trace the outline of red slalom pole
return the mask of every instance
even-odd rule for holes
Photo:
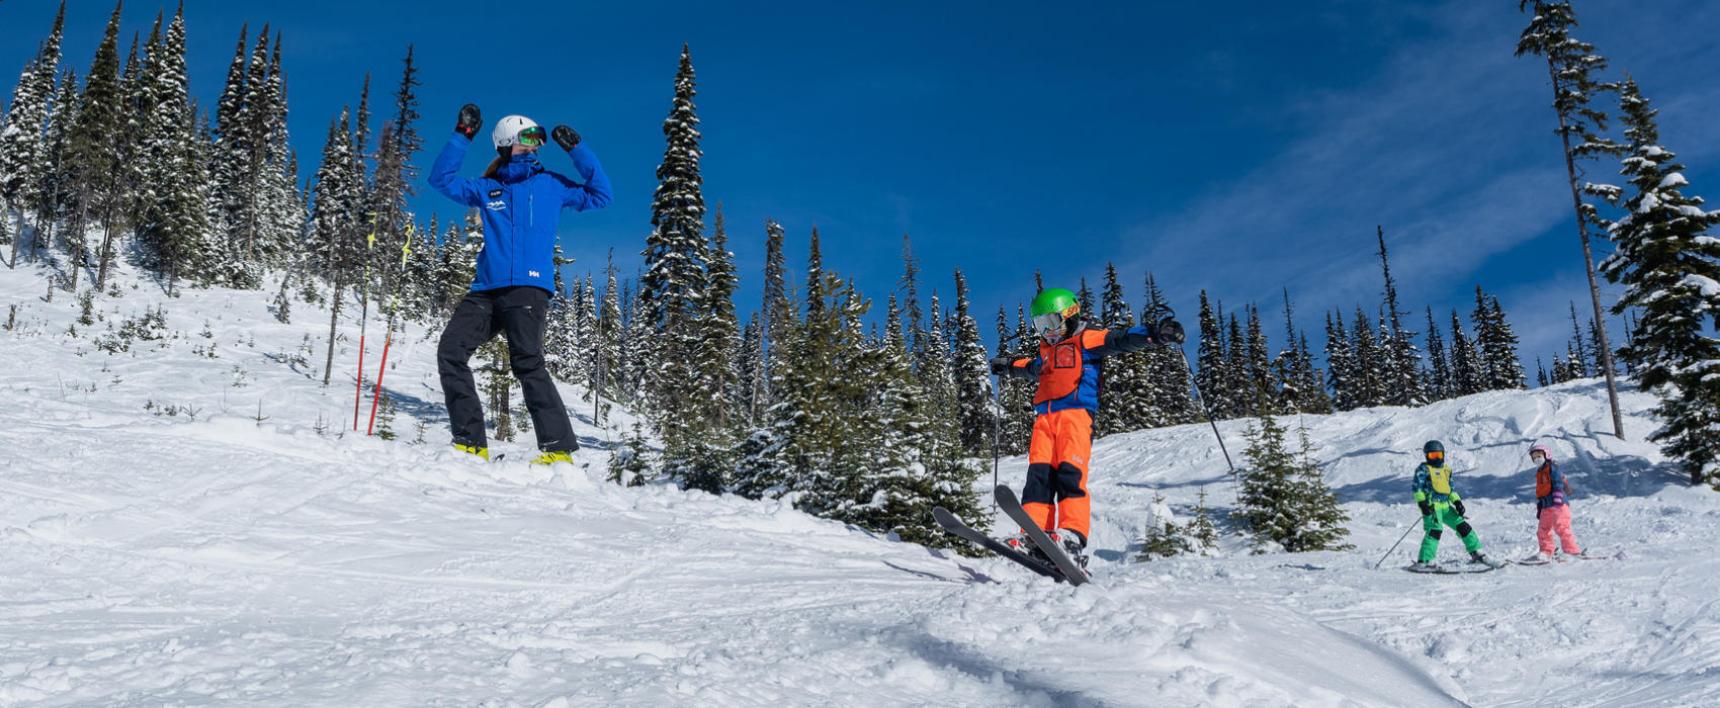
[[[365,337],[365,331],[368,320],[368,289],[370,282],[370,261],[376,238],[375,230],[376,226],[376,218],[373,214],[372,221],[372,229],[367,238],[367,249],[365,257],[364,282],[361,291],[362,306],[361,311],[361,332],[360,347],[355,387],[355,394],[354,413],[352,431],[357,432],[360,413],[360,404],[362,393],[362,378],[364,369]]]
[[[386,368],[388,351],[391,343],[392,328],[390,327],[387,334],[379,368],[379,372],[375,382],[375,388],[373,394],[373,403],[367,428],[367,435],[374,435],[374,427],[382,385],[383,378]]]
[[[373,394],[373,402],[366,436],[374,435],[374,425],[377,413],[392,335],[392,327],[398,304],[398,296],[390,296],[384,349],[382,354]],[[400,274],[404,274],[411,250],[410,246],[415,230],[414,224],[407,223],[400,265]]]

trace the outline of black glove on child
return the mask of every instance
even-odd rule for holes
[[[1173,317],[1166,316],[1156,324],[1153,335],[1155,341],[1163,345],[1179,345],[1184,343],[1186,338],[1183,326]]]
[[[563,124],[555,126],[550,137],[565,151],[570,151],[576,147],[582,140],[581,136],[569,126]]]
[[[1453,507],[1460,517],[1466,517],[1466,512],[1462,500],[1453,500]]]
[[[468,103],[461,107],[458,114],[455,131],[470,139],[474,138],[482,125],[481,110],[474,104]]]
[[[1432,503],[1426,500],[1418,501],[1418,505],[1424,517],[1430,517],[1434,515],[1434,509]]]
[[[1000,375],[1006,373],[1009,369],[1013,367],[1014,359],[1008,356],[999,356],[990,359],[990,370],[992,374]]]

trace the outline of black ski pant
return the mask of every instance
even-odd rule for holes
[[[541,451],[571,451],[579,449],[567,412],[553,380],[544,363],[543,347],[546,334],[549,292],[533,286],[512,286],[468,293],[458,305],[440,338],[437,355],[440,378],[450,419],[454,443],[487,448],[484,414],[468,362],[474,352],[501,332],[507,340],[511,370],[520,383]]]

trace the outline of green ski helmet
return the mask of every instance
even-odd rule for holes
[[[1030,307],[1034,329],[1046,342],[1055,342],[1061,339],[1066,331],[1067,321],[1080,315],[1080,306],[1075,294],[1064,288],[1051,288],[1041,291],[1033,300]]]

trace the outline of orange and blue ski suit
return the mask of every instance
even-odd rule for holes
[[[1084,546],[1090,527],[1090,500],[1087,485],[1094,416],[1099,407],[1103,359],[1109,355],[1139,351],[1157,343],[1151,327],[1139,325],[1125,329],[1104,330],[1081,328],[1054,344],[1040,341],[1038,357],[1017,359],[1004,371],[1017,378],[1038,379],[1033,403],[1037,415],[1032,429],[1027,480],[1021,496],[1024,509],[1044,531],[1073,530]]]

